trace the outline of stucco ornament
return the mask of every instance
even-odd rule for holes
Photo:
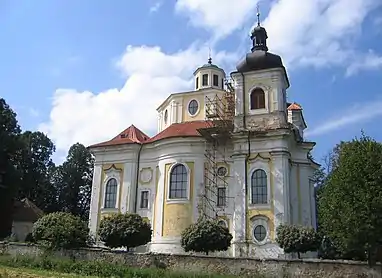
[[[148,183],[152,180],[153,172],[151,168],[143,168],[142,170],[141,168],[140,179],[142,183]]]

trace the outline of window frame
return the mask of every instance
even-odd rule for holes
[[[171,166],[168,171],[167,176],[167,181],[168,179],[167,186],[166,202],[169,203],[186,203],[190,201],[190,179],[191,173],[187,163],[176,162],[171,165]],[[186,197],[184,198],[171,198],[171,179],[172,173],[176,167],[180,165],[184,167],[185,167],[187,177],[186,186]]]
[[[266,109],[266,100],[265,91],[261,88],[259,87],[257,87],[251,91],[250,96],[250,106],[251,110],[255,110]],[[257,103],[257,107],[256,105]]]
[[[168,121],[168,110],[167,108],[164,112],[164,124],[167,125]]]
[[[206,74],[202,74],[202,86],[200,87],[204,87],[209,86],[209,74],[205,73]],[[206,77],[206,81],[205,79]],[[205,81],[207,82],[204,82]]]
[[[256,169],[251,173],[250,180],[251,193],[250,196],[250,204],[255,206],[258,205],[268,205],[269,201],[268,178],[267,172],[265,170],[261,169]],[[257,188],[261,188],[264,189],[264,186],[266,191],[265,198],[265,202],[258,202],[256,204],[254,201],[254,196],[258,196],[257,198],[258,200],[260,195],[263,201],[264,197],[264,194],[259,194],[253,195],[256,194],[252,191]],[[261,179],[260,182],[263,182],[265,179],[265,184],[266,185],[262,184],[256,186],[255,181],[255,179]],[[254,177],[254,175],[259,172],[264,175],[266,176]]]
[[[227,188],[222,186],[218,187],[217,188],[217,192],[216,196],[217,198],[216,202],[216,206],[220,208],[227,207]],[[220,191],[223,190],[224,194],[224,196],[220,196],[219,191]],[[224,200],[222,205],[220,202],[222,200]]]
[[[118,192],[119,188],[119,184],[118,180],[114,177],[111,177],[106,180],[105,185],[104,195],[103,202],[103,209],[111,210],[119,208],[118,207],[118,199],[119,195]],[[108,188],[110,185],[109,183],[114,180],[115,182],[115,193],[114,191],[115,199],[114,206],[107,206],[108,199],[107,198],[109,194],[108,193]]]
[[[266,244],[271,241],[270,237],[271,233],[270,232],[270,225],[269,227],[270,222],[269,218],[263,215],[256,215],[250,219],[252,241],[258,245],[262,245]],[[257,240],[255,236],[255,229],[260,225],[264,227],[266,232],[265,238],[261,241]]]
[[[247,197],[248,202],[248,206],[253,209],[269,209],[271,208],[271,204],[273,201],[273,193],[271,189],[271,185],[270,181],[271,173],[269,168],[268,161],[267,159],[259,158],[256,159],[256,160],[251,163],[251,169],[248,174],[249,188],[249,193]],[[251,180],[252,174],[257,170],[264,170],[267,176],[267,203],[265,204],[252,204],[252,188],[251,184],[252,178]]]
[[[195,82],[195,86],[196,90],[199,89],[199,76],[197,76]]]
[[[199,114],[200,110],[200,104],[198,100],[196,99],[191,99],[188,103],[187,107],[187,111],[190,116],[193,117],[197,116]],[[190,111],[190,106],[192,102],[196,102],[197,108],[194,114],[193,115]]]
[[[251,115],[262,114],[269,112],[269,98],[270,92],[273,90],[269,86],[261,84],[257,84],[247,91],[247,96],[248,100],[247,107],[244,109],[249,109],[245,112]],[[252,108],[251,98],[252,92],[253,92],[257,89],[261,89],[264,93],[265,101],[265,108],[253,109]]]
[[[146,189],[142,189],[144,190],[140,190],[140,203],[139,208],[142,210],[148,210],[150,206],[150,191]],[[147,206],[143,207],[142,204],[143,206],[143,197],[144,193],[147,193]]]
[[[219,87],[219,75],[215,74],[213,74],[213,76],[212,85],[216,87]]]

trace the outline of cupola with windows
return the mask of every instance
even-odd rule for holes
[[[200,67],[196,69],[194,73],[195,81],[195,90],[198,90],[207,88],[224,89],[224,87],[225,73],[223,69],[212,63],[212,59],[210,56],[207,63]]]

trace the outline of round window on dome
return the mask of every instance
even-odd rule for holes
[[[218,168],[217,171],[218,176],[223,177],[227,175],[227,168],[223,166],[222,166]]]
[[[199,104],[198,104],[197,100],[191,100],[189,103],[188,107],[188,111],[191,116],[193,116],[197,114],[199,108]]]
[[[267,233],[266,228],[262,225],[257,225],[254,229],[253,233],[254,237],[257,242],[261,242],[265,240]]]

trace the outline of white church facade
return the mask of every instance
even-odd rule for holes
[[[297,224],[316,227],[313,174],[318,165],[307,156],[315,144],[304,139],[305,124],[301,106],[296,103],[287,103],[288,76],[280,57],[268,51],[266,30],[258,24],[250,35],[254,45],[251,50],[230,75],[229,82],[223,69],[209,61],[194,72],[195,88],[191,91],[171,94],[158,108],[158,133],[151,137],[132,125],[112,139],[89,147],[95,157],[89,226],[92,233],[97,234],[100,220],[111,213],[128,212],[137,213],[150,222],[153,232],[152,241],[143,250],[161,253],[183,253],[180,243],[181,232],[202,215],[219,219],[220,223],[227,226],[233,236],[232,246],[226,255],[240,257],[277,258],[282,252],[275,242],[277,226],[283,223]]]

